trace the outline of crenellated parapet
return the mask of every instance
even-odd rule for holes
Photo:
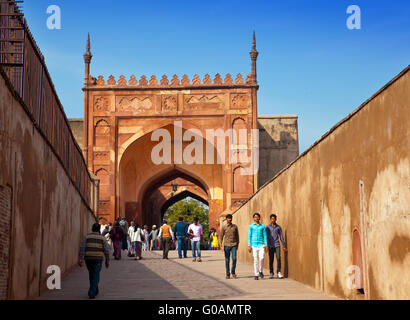
[[[252,65],[251,73],[250,73],[244,78],[239,72],[234,79],[229,73],[223,78],[218,72],[212,80],[210,74],[205,74],[202,80],[196,73],[191,80],[185,73],[180,79],[176,74],[169,78],[166,74],[159,78],[154,75],[150,77],[142,75],[139,80],[133,74],[128,81],[124,75],[121,75],[117,80],[112,74],[106,79],[100,74],[96,79],[90,75],[90,64],[92,56],[90,49],[91,47],[89,34],[87,41],[86,52],[84,55],[85,67],[85,85],[84,90],[94,89],[98,89],[102,87],[109,88],[128,88],[132,89],[149,88],[149,89],[158,88],[162,89],[169,88],[188,88],[200,87],[204,88],[217,87],[254,87],[258,88],[256,73],[256,61],[259,54],[256,49],[256,45],[255,32],[253,35],[252,49],[250,53]]]
[[[169,80],[166,74],[159,79],[154,75],[149,78],[143,74],[138,81],[134,74],[127,80],[124,75],[121,75],[117,81],[113,75],[109,76],[107,80],[101,75],[96,78],[91,78],[89,84],[90,86],[105,87],[145,87],[150,88],[191,87],[230,86],[248,86],[255,85],[255,83],[252,79],[252,75],[248,73],[245,80],[239,72],[234,79],[228,72],[223,79],[219,73],[212,79],[209,74],[206,73],[202,81],[198,74],[195,74],[191,81],[185,73],[181,79],[175,74]]]

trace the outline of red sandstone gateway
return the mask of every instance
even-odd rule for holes
[[[85,84],[83,89],[85,101],[84,140],[84,152],[89,170],[95,173],[100,180],[100,217],[112,222],[116,216],[124,216],[128,219],[135,219],[145,224],[159,224],[162,215],[169,206],[188,195],[201,201],[209,206],[210,227],[216,227],[222,212],[238,206],[257,190],[257,174],[243,175],[244,168],[253,173],[254,162],[230,164],[229,159],[229,148],[225,145],[225,153],[223,161],[215,159],[212,164],[188,164],[183,161],[174,161],[182,156],[174,144],[181,143],[181,150],[190,143],[176,139],[174,133],[174,120],[181,124],[183,134],[188,130],[194,129],[205,138],[207,130],[213,129],[232,130],[239,133],[241,129],[250,132],[257,127],[257,101],[256,60],[258,54],[254,37],[251,53],[252,70],[245,80],[240,73],[235,78],[228,74],[223,78],[218,74],[212,79],[208,74],[201,80],[197,74],[190,80],[186,74],[180,80],[176,74],[170,80],[165,74],[159,81],[154,75],[148,80],[146,76],[141,76],[139,80],[133,75],[128,81],[122,75],[117,81],[111,74],[107,81],[100,75],[97,80],[90,75],[91,52],[89,39],[85,56]],[[152,140],[152,133],[159,129],[165,129],[171,134],[173,163],[154,164],[151,158],[152,149],[159,143]],[[237,143],[231,147],[231,152],[243,158],[249,158],[253,145],[252,139],[243,145]],[[215,148],[216,142],[203,140],[204,151],[208,147]]]

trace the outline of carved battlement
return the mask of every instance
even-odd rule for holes
[[[121,75],[117,81],[113,75],[110,75],[106,81],[101,74],[98,78],[90,77],[88,85],[91,86],[105,87],[109,86],[122,87],[145,87],[149,88],[190,87],[229,86],[255,85],[250,74],[248,74],[245,80],[239,72],[234,80],[229,72],[223,80],[219,73],[212,80],[209,74],[205,75],[202,82],[198,74],[195,74],[191,82],[187,75],[183,75],[181,80],[174,74],[170,80],[165,74],[158,80],[155,75],[151,75],[149,81],[145,75],[142,75],[139,80],[133,74],[127,82],[125,75]]]
[[[252,70],[244,79],[239,72],[234,80],[229,72],[223,79],[218,72],[212,80],[209,74],[205,74],[202,82],[198,74],[195,74],[191,81],[185,73],[180,80],[175,73],[170,80],[165,74],[159,80],[153,74],[148,81],[147,76],[142,75],[139,80],[133,74],[127,82],[125,75],[121,75],[117,81],[111,74],[106,81],[102,75],[100,75],[96,78],[90,75],[90,66],[92,57],[91,50],[90,37],[88,34],[86,49],[84,56],[85,68],[85,73],[84,82],[85,88],[82,90],[88,90],[94,87],[101,88],[99,87],[112,88],[133,88],[131,89],[146,88],[152,89],[155,88],[161,88],[208,87],[215,87],[219,86],[224,87],[241,87],[245,86],[258,88],[256,73],[256,60],[259,53],[256,50],[256,46],[255,31],[253,35],[252,49],[250,53],[252,65]]]

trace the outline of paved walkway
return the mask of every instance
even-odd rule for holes
[[[168,260],[162,260],[162,251],[153,252],[143,252],[143,259],[138,261],[126,257],[119,260],[111,260],[110,269],[103,268],[101,275],[99,300],[104,299],[219,299],[230,299],[234,300],[245,299],[271,300],[294,299],[338,299],[335,297],[324,294],[291,279],[266,279],[255,281],[253,277],[253,266],[238,262],[237,269],[238,279],[225,279],[224,257],[222,251],[202,251],[202,262],[193,262],[191,258],[179,259],[176,251],[170,251]],[[87,299],[88,283],[88,273],[86,267],[77,268],[62,281],[62,289],[46,292],[38,299]],[[264,270],[265,275],[269,274],[268,270]]]

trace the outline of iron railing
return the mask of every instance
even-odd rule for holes
[[[73,183],[89,206],[93,207],[90,202],[91,185],[93,181],[90,175],[81,150],[74,137],[44,61],[44,57],[35,42],[18,4],[24,1],[0,0],[0,66],[6,74],[15,91],[21,98],[32,120],[53,149]]]

